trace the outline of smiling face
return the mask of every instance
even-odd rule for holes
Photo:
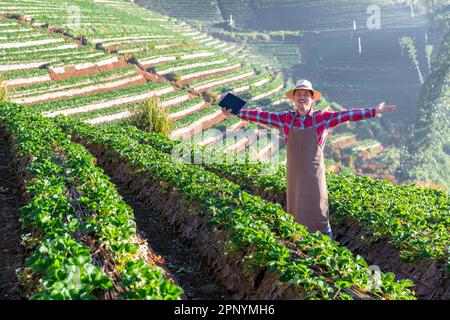
[[[294,105],[299,113],[304,116],[305,115],[309,112],[314,103],[313,95],[311,91],[302,89],[297,89],[294,94]]]

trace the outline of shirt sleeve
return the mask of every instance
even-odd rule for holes
[[[347,121],[357,121],[372,118],[376,116],[375,108],[362,108],[360,109],[354,109],[339,111],[332,112],[326,111],[323,112],[323,116],[325,121],[328,128],[336,127],[337,125]]]
[[[277,128],[280,128],[282,125],[282,121],[281,121],[279,113],[275,112],[264,111],[256,109],[251,110],[247,109],[241,109],[237,116],[244,120],[250,121],[252,122],[256,122],[267,125]]]

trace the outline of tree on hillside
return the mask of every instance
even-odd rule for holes
[[[422,87],[416,118],[408,142],[407,147],[408,153],[402,157],[401,171],[398,172],[398,177],[404,181],[431,181],[440,183],[450,186],[450,158],[445,151],[447,145],[450,140],[450,60],[447,55],[450,50],[450,31],[447,31],[438,54],[433,61],[433,69],[427,80]]]
[[[162,134],[165,136],[168,136],[172,128],[172,122],[163,108],[161,108],[157,96],[152,96],[147,100],[142,103],[135,106],[130,109],[131,115],[127,120],[128,124],[135,126],[140,129],[149,132],[154,132]]]
[[[401,37],[399,41],[400,46],[402,50],[402,53],[405,48],[408,50],[408,54],[414,65],[418,74],[419,80],[422,85],[424,82],[422,74],[420,69],[418,60],[417,56],[417,52],[413,39],[410,37]]]
[[[7,96],[7,89],[5,85],[4,84],[4,79],[0,78],[0,102],[5,101]]]
[[[433,45],[426,45],[425,50],[425,54],[427,59],[428,67],[429,72],[431,73],[431,58],[433,50]]]

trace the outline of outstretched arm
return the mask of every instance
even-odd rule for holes
[[[256,122],[277,128],[279,128],[282,124],[278,113],[274,112],[264,111],[257,109],[251,109],[253,110],[245,109],[241,109],[239,114],[235,115],[244,120],[252,122]],[[227,109],[221,108],[225,115],[229,116],[233,115],[231,109]]]
[[[357,121],[372,118],[380,114],[385,112],[389,112],[395,110],[396,106],[394,105],[387,105],[386,106],[384,102],[373,108],[359,109],[353,109],[341,111],[333,112],[326,112],[328,111],[323,112],[323,115],[329,128],[336,126],[341,123],[348,121]]]

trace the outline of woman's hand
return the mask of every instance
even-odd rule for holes
[[[379,114],[392,111],[396,109],[396,106],[394,105],[385,105],[385,102],[383,102],[376,106],[375,109],[376,114]]]
[[[222,112],[224,113],[227,118],[233,115],[232,110],[233,109],[227,109],[223,107],[221,107]]]

